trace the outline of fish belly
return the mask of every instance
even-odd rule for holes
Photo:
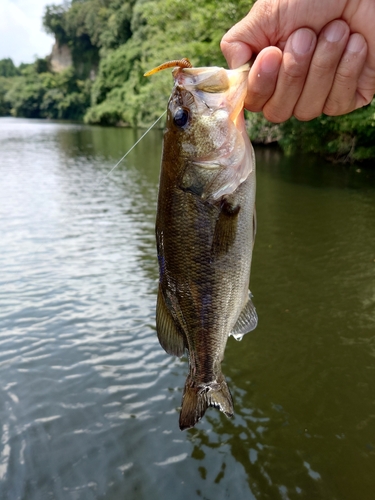
[[[161,177],[156,227],[160,280],[157,310],[157,329],[160,343],[167,352],[180,356],[187,350],[189,358],[189,373],[185,387],[180,418],[180,428],[192,427],[203,415],[208,406],[216,406],[228,416],[233,414],[232,398],[221,370],[221,365],[227,340],[248,301],[248,290],[253,242],[253,222],[255,183],[255,177],[251,174],[228,198],[212,203],[205,201],[195,194],[169,185]]]

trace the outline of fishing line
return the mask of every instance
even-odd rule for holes
[[[162,114],[146,131],[133,145],[124,155],[115,165],[106,175],[107,178],[113,171],[126,157],[137,145],[146,135],[158,122],[166,113],[167,111],[166,109]]]
[[[162,117],[166,114],[167,110],[165,110],[157,119],[143,134],[133,145],[123,156],[105,176],[104,178],[107,178],[118,166],[126,157],[139,143],[154,126],[160,121]],[[42,243],[38,245],[35,251],[37,251],[42,247]],[[65,216],[62,220],[63,223],[70,218]],[[101,183],[101,181],[97,180],[96,183],[99,186]]]

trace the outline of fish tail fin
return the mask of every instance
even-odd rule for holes
[[[208,407],[215,407],[219,409],[229,418],[233,416],[233,400],[224,376],[220,373],[220,380],[206,384],[201,384],[197,386],[192,386],[190,377],[187,378],[182,401],[182,407],[179,422],[180,429],[183,430],[193,427],[203,416]]]

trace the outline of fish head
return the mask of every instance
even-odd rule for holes
[[[245,128],[243,109],[247,88],[248,65],[235,70],[228,70],[219,67],[185,68],[178,67],[173,70],[174,86],[169,102],[164,140],[164,156],[171,160],[175,169],[181,169],[176,174],[183,177],[182,183],[192,183],[197,176],[196,182],[202,187],[201,196],[207,199],[217,200],[224,195],[234,192],[240,183],[244,181],[252,170],[253,161],[246,160],[249,152],[252,159],[252,149]]]

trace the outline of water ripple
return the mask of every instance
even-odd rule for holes
[[[374,285],[375,270],[373,249],[375,209],[373,192],[363,194],[334,191],[330,184],[320,190],[306,182],[291,183],[292,166],[278,184],[274,178],[286,170],[275,150],[260,151],[258,201],[260,221],[252,274],[260,320],[259,327],[240,344],[228,341],[223,368],[235,401],[235,419],[229,420],[212,408],[195,428],[181,435],[178,426],[178,415],[188,363],[166,355],[157,342],[154,320],[158,273],[155,255],[154,222],[162,134],[155,130],[109,177],[108,172],[139,137],[139,131],[7,118],[0,120],[0,224],[0,498],[6,500],[76,500],[174,498],[184,500],[193,498],[238,499],[331,498],[371,500],[374,492],[373,472],[374,448],[373,427]],[[271,161],[262,169],[262,155],[269,155]]]

